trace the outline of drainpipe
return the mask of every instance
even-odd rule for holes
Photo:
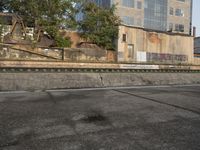
[[[193,36],[196,37],[196,27],[193,27]]]

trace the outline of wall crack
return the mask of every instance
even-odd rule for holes
[[[104,84],[103,78],[100,72],[99,75],[99,76],[102,88],[103,87],[105,87]]]

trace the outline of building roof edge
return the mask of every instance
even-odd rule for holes
[[[156,30],[143,28],[141,27],[131,26],[122,24],[119,26],[123,26],[131,28],[140,29],[144,31],[150,32],[154,32],[161,33],[174,36],[179,35],[177,36],[181,36],[194,37],[188,34],[180,33],[178,33],[171,32]]]

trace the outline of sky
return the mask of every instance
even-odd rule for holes
[[[193,0],[193,26],[196,26],[197,30],[197,36],[200,36],[200,0]]]

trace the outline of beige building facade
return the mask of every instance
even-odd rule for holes
[[[95,0],[100,5],[104,6],[107,1],[106,6],[116,4],[117,8],[116,13],[122,19],[122,24],[119,28],[119,37],[117,41],[118,57],[117,57],[119,62],[124,62],[151,63],[158,63],[181,64],[192,64],[194,61],[193,57],[194,39],[191,35],[192,9],[193,0]]]
[[[116,13],[121,18],[123,26],[124,25],[136,27],[142,27],[142,28],[155,30],[162,31],[180,33],[187,34],[191,34],[192,11],[192,6],[193,0],[91,0],[93,1],[100,5],[106,6],[107,7],[110,5],[116,4],[117,8]]]
[[[192,0],[169,0],[168,5],[168,17],[167,21],[168,25],[168,29],[169,31],[172,30],[172,31],[177,33],[178,32],[182,32],[186,34],[191,34],[192,24]]]
[[[176,64],[192,64],[193,62],[193,56],[194,58],[193,51],[194,44],[193,42],[194,38],[188,35],[188,36],[180,34],[171,33],[163,32],[159,32],[151,31],[140,28],[121,26],[119,28],[119,38],[117,42],[118,44],[118,61],[121,62],[127,62],[134,63],[132,62],[141,63],[153,63]]]

